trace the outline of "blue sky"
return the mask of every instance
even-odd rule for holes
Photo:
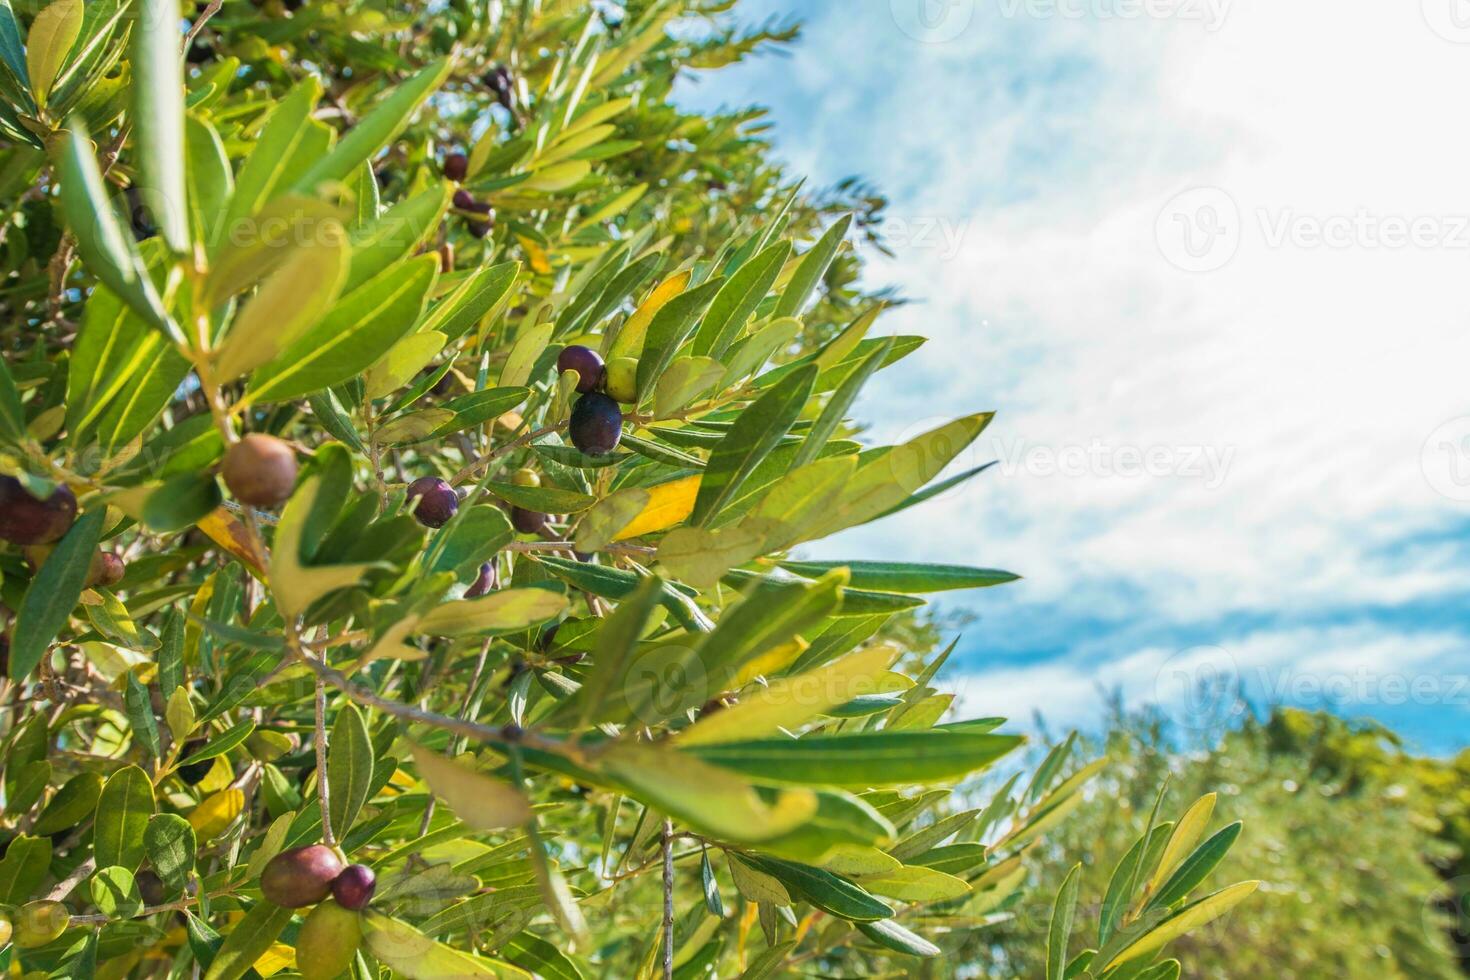
[[[1260,700],[1340,704],[1344,713],[1381,718],[1435,752],[1470,743],[1470,247],[1470,134],[1459,105],[1470,84],[1470,20],[1448,0],[1363,5],[1319,0],[744,0],[739,15],[749,22],[792,13],[805,22],[804,39],[788,53],[702,76],[681,93],[689,106],[769,105],[781,156],[821,184],[860,174],[889,194],[893,260],[871,255],[870,283],[896,285],[919,302],[884,316],[879,329],[933,337],[923,350],[881,376],[858,409],[878,439],[903,439],[968,411],[997,409],[997,423],[960,465],[999,459],[1002,465],[940,501],[816,546],[822,557],[904,557],[1005,567],[1026,576],[1016,585],[943,601],[976,614],[948,680],[968,713],[1045,714],[1052,723],[1095,722],[1100,689],[1120,689],[1130,703],[1162,700],[1187,722],[1200,715],[1194,681],[1224,671]]]

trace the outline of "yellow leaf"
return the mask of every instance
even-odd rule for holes
[[[1109,967],[1156,952],[1172,940],[1219,917],[1256,891],[1261,882],[1247,881],[1228,887],[1199,900],[1170,917],[1112,958],[1104,967]]]
[[[259,577],[265,574],[265,559],[255,551],[248,529],[227,509],[221,506],[198,522],[197,527],[217,544],[239,559]]]
[[[666,279],[653,289],[650,294],[623,326],[614,339],[607,357],[609,361],[615,358],[625,356],[636,357],[641,353],[647,329],[653,318],[666,304],[686,290],[692,277],[692,270],[685,270]]]
[[[584,160],[573,160],[550,166],[536,172],[527,180],[518,185],[515,189],[520,190],[553,193],[570,188],[580,182],[591,173],[591,162]]]
[[[189,814],[188,819],[196,834],[202,840],[208,842],[223,832],[244,809],[244,792],[238,788],[228,788],[206,798]]]
[[[1156,890],[1195,847],[1203,836],[1213,812],[1217,797],[1213,792],[1196,800],[1179,820],[1165,848],[1159,864],[1148,884],[1149,892]]]
[[[734,682],[735,687],[742,687],[759,677],[778,673],[795,663],[809,647],[809,643],[801,637],[797,637],[792,640],[764,652],[742,666]]]
[[[446,803],[451,811],[469,826],[481,830],[492,830],[524,825],[532,816],[529,802],[519,790],[502,781],[475,771],[457,762],[415,744],[410,747],[419,773],[432,791]]]
[[[600,552],[645,509],[649,501],[649,492],[637,487],[629,487],[617,491],[597,503],[578,524],[575,539],[576,549],[585,553]]]
[[[81,0],[57,0],[37,13],[27,36],[26,57],[32,93],[38,105],[44,106],[56,77],[80,32],[84,17],[84,6]]]
[[[684,520],[692,513],[700,482],[701,475],[693,475],[645,489],[650,498],[643,511],[618,533],[613,540],[621,541],[673,527]]]
[[[506,978],[531,978],[531,974],[509,964],[464,953],[439,943],[405,923],[377,912],[367,911],[362,916],[363,938],[368,949],[378,961],[409,980],[494,980]]]
[[[858,696],[875,693],[879,686],[878,679],[898,657],[899,651],[890,644],[879,644],[842,657],[824,666],[793,677],[781,678],[742,696],[739,703],[703,718],[676,736],[679,745],[705,745],[765,736],[781,728],[794,729],[832,708],[848,703]]]
[[[271,976],[287,968],[295,968],[295,951],[292,947],[276,941],[253,965],[254,970],[263,976]]]

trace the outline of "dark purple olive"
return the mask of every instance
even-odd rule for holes
[[[262,893],[267,900],[284,908],[300,908],[318,903],[330,895],[333,882],[344,870],[343,863],[334,850],[322,844],[316,844],[296,848],[282,852],[271,859],[261,874],[260,884]]]
[[[179,767],[177,771],[182,781],[191,786],[196,785],[203,781],[215,764],[214,757]],[[188,758],[206,745],[206,739],[196,739],[185,743],[180,752],[181,758]]]
[[[613,451],[619,444],[621,437],[622,414],[618,403],[607,395],[597,392],[591,392],[581,396],[572,408],[568,434],[575,447],[585,454],[595,456],[605,455]]]
[[[599,353],[583,345],[568,345],[559,354],[557,364],[558,372],[576,371],[580,377],[576,391],[584,394],[595,390],[601,385],[604,375],[604,361]]]
[[[445,156],[443,171],[445,177],[456,182],[463,181],[467,175],[468,159],[465,154],[456,152]]]
[[[298,468],[295,452],[289,443],[270,435],[254,433],[247,435],[229,449],[225,456],[221,472],[227,487],[239,503],[262,507],[277,507],[290,498],[295,486]]]
[[[135,881],[144,904],[149,907],[163,904],[167,899],[167,890],[161,879],[153,870],[143,869],[136,874]]]
[[[443,480],[435,477],[424,477],[410,484],[408,490],[408,501],[411,505],[417,499],[417,506],[414,512],[419,522],[427,527],[438,528],[443,526],[457,513],[459,502],[455,489]]]
[[[45,501],[39,500],[29,494],[18,480],[8,476],[0,476],[0,539],[22,545],[44,544],[59,540],[74,523],[77,515],[77,501],[71,490],[64,485],[59,485]]]
[[[494,562],[486,562],[481,565],[478,576],[465,593],[465,598],[477,598],[487,595],[494,589],[496,578]]]
[[[376,877],[372,869],[363,864],[353,864],[344,869],[331,884],[331,892],[337,903],[346,909],[356,911],[365,908],[371,900],[376,886]]]
[[[467,211],[475,209],[477,202],[473,194],[464,188],[461,188],[455,191],[452,199],[453,207],[458,210]]]
[[[526,534],[540,534],[548,525],[548,515],[527,509],[513,506],[510,512],[511,523],[518,532]]]
[[[475,202],[468,210],[486,216],[481,219],[467,219],[467,229],[473,237],[482,239],[493,229],[495,221],[495,213],[491,205],[487,202]]]

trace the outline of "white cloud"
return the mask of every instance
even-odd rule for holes
[[[949,43],[921,45],[896,28],[885,2],[813,11],[804,50],[776,66],[780,91],[755,84],[756,97],[805,108],[778,136],[796,166],[831,177],[857,169],[890,192],[905,234],[897,261],[875,263],[873,276],[925,301],[884,317],[886,328],[931,336],[928,346],[882,376],[859,408],[881,438],[918,431],[914,422],[995,407],[1001,415],[967,464],[998,456],[1083,460],[1077,476],[1012,465],[935,504],[817,546],[826,557],[900,555],[1008,566],[1028,577],[1011,598],[983,594],[976,607],[1006,610],[1009,629],[1026,630],[1028,612],[1196,627],[1234,615],[1359,618],[1366,607],[1428,601],[1470,590],[1463,549],[1410,543],[1465,518],[1466,504],[1436,493],[1421,470],[1424,441],[1445,421],[1469,414],[1470,316],[1470,128],[1459,121],[1462,93],[1470,89],[1470,48],[1438,37],[1414,3],[1340,5],[1329,0],[1233,0],[1215,32],[1193,21],[1001,16],[1014,3],[942,0],[931,9],[976,10],[970,27]],[[1161,212],[1178,193],[1218,187],[1239,216],[1235,258],[1213,272],[1186,273],[1168,262],[1156,234]],[[1051,665],[986,675],[987,684],[1078,692],[1069,667]],[[1141,662],[1121,636],[1100,671],[1119,682]],[[1385,247],[1381,237],[1415,221],[1428,246]],[[1225,468],[1219,485],[1188,473],[1187,461],[1212,454]],[[1283,629],[1274,635],[1309,657],[1320,631]],[[1346,234],[1343,247],[1275,240],[1284,234]],[[1411,649],[1424,638],[1386,628],[1381,643]],[[1164,475],[1119,475],[1136,453]],[[1236,651],[1248,638],[1225,631],[1211,641]],[[924,221],[947,233],[915,240]],[[1119,10],[1093,0],[1067,9]]]

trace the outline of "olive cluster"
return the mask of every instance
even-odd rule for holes
[[[360,912],[371,902],[376,886],[376,878],[371,868],[361,864],[346,864],[337,850],[321,844],[313,844],[284,851],[271,859],[261,873],[260,886],[264,898],[278,906],[295,909],[314,906],[304,920],[296,940],[297,969],[306,980],[329,980],[340,975],[350,967],[362,938]]]

